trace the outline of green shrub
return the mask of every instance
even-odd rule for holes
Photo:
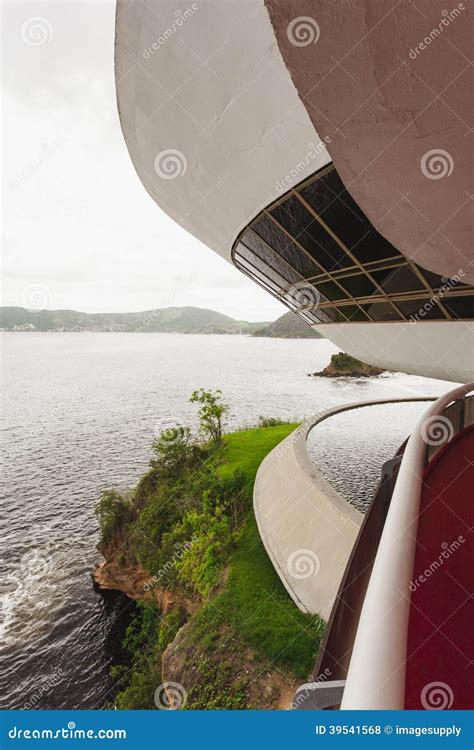
[[[154,456],[151,462],[151,466],[156,475],[164,479],[179,475],[180,471],[196,468],[207,456],[209,452],[192,437],[189,428],[177,427],[162,432],[152,445]]]
[[[130,531],[130,544],[134,554],[143,567],[152,575],[156,575],[164,562],[166,557],[166,551],[161,548],[163,537],[180,520],[182,513],[179,501],[179,495],[176,496],[165,487],[155,494],[141,511]]]
[[[161,656],[158,646],[162,618],[155,604],[139,602],[133,618],[127,629],[122,645],[128,654],[128,663],[112,667],[111,674],[119,691],[115,700],[116,707],[125,710],[154,709],[154,693],[157,687],[161,682]]]
[[[207,598],[219,581],[221,572],[233,540],[229,519],[220,512],[215,515],[190,511],[184,518],[177,530],[178,534],[184,530],[185,536],[193,541],[185,549],[181,557],[176,564],[176,573],[178,581],[186,587],[197,593],[203,598]]]
[[[280,425],[291,424],[290,420],[284,420],[280,418],[274,417],[269,417],[259,416],[257,426],[263,428],[274,427]]]
[[[331,364],[337,369],[350,369],[355,367],[359,367],[364,364],[359,360],[344,352],[340,352],[331,356]]]
[[[224,513],[230,517],[234,529],[242,522],[244,515],[248,509],[250,496],[247,478],[241,469],[236,469],[228,476],[221,476],[215,471],[208,477],[207,487],[202,493],[204,510],[209,513],[215,513],[219,512]]]
[[[96,514],[98,518],[100,527],[100,544],[109,544],[117,534],[122,533],[132,520],[133,514],[130,499],[121,495],[116,490],[106,490],[102,494],[99,502],[96,507]]]

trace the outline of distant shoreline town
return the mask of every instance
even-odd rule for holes
[[[129,332],[240,335],[282,338],[320,338],[319,334],[294,313],[289,312],[272,322],[259,322],[239,321],[215,311],[196,307],[171,307],[141,312],[123,313],[88,313],[71,310],[35,310],[13,307],[0,307],[0,332],[90,332],[125,333]]]

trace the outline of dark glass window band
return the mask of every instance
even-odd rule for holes
[[[474,287],[462,284],[462,277],[447,279],[422,268],[402,255],[378,233],[345,188],[334,166],[328,164],[259,213],[241,232],[232,249],[232,260],[237,267],[309,323],[388,322],[435,320],[474,320]]]

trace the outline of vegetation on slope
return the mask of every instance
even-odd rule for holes
[[[186,430],[167,431],[155,443],[152,465],[129,498],[110,491],[103,495],[98,507],[102,550],[106,550],[113,539],[122,546],[123,566],[140,564],[151,576],[137,615],[128,630],[125,645],[130,655],[129,663],[113,669],[119,688],[116,700],[117,708],[142,709],[155,707],[154,689],[168,680],[181,684],[187,693],[187,708],[270,708],[279,706],[280,687],[308,676],[324,629],[319,617],[302,614],[293,603],[274,570],[260,540],[252,510],[252,490],[257,469],[265,455],[297,426],[270,420],[271,424],[219,437],[213,424],[215,439],[210,440],[209,422],[202,420],[203,434],[199,441]],[[166,588],[173,602],[166,612],[159,610],[152,595],[154,587]],[[226,413],[219,395],[208,393],[207,406],[221,423]],[[192,399],[206,397],[206,391],[197,391]]]

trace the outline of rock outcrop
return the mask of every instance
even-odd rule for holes
[[[360,361],[353,357],[345,353],[339,353],[331,356],[330,364],[320,372],[309,373],[310,376],[335,378],[340,377],[372,377],[381,375],[385,370],[375,367]]]

